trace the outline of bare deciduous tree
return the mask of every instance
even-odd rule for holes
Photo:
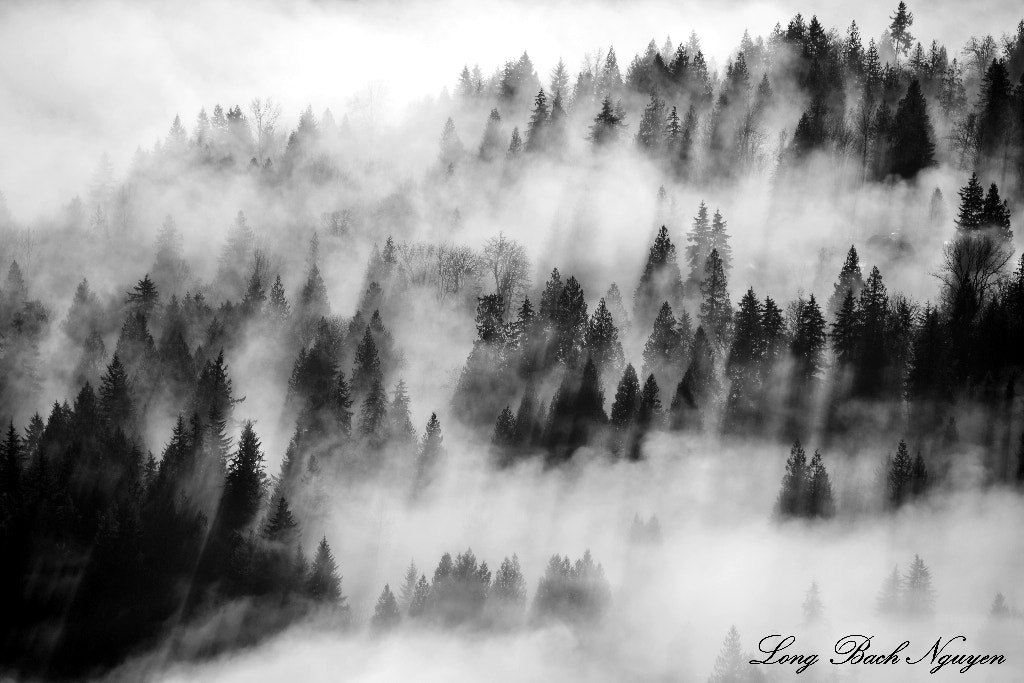
[[[503,304],[503,314],[507,317],[514,301],[525,291],[529,284],[529,260],[524,247],[519,243],[505,237],[502,232],[496,237],[492,238],[486,242],[483,252],[483,265],[492,277],[496,293],[501,296]]]
[[[256,137],[257,157],[258,163],[263,164],[267,148],[273,141],[277,122],[281,114],[281,106],[270,97],[264,98],[257,97],[250,102],[250,110],[255,127]]]
[[[944,286],[943,295],[951,306],[955,306],[957,302],[968,303],[976,310],[984,304],[997,284],[999,277],[1010,260],[1012,253],[1003,240],[987,231],[983,232],[978,231],[958,236],[944,245],[942,269],[937,276]]]

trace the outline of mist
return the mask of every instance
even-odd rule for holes
[[[1011,2],[914,6],[843,1],[820,7],[738,0],[702,5],[642,2],[211,2],[196,6],[47,0],[0,7],[0,421],[0,596],[0,676],[17,680],[176,681],[351,680],[810,681],[1020,680],[1024,598],[1024,385],[1024,22]],[[872,637],[870,654],[887,654],[909,640],[895,666],[832,664],[851,637]],[[789,654],[818,655],[811,665],[755,663],[790,634]],[[1000,662],[952,662],[929,674],[941,654],[990,655]]]

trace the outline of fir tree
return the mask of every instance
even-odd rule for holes
[[[700,309],[700,323],[715,345],[721,348],[726,346],[729,338],[732,314],[732,308],[727,289],[727,283],[722,260],[716,249],[712,249],[705,264],[706,275],[700,286],[702,301]]]
[[[371,626],[378,631],[384,631],[393,629],[401,622],[401,616],[397,601],[388,584],[386,584],[376,604],[374,614],[371,619]]]
[[[913,178],[922,170],[935,164],[934,153],[934,137],[925,99],[918,80],[913,78],[905,95],[898,103],[891,131],[891,149],[889,153],[890,172],[904,178]]]
[[[418,569],[416,567],[415,562],[411,560],[404,577],[402,585],[399,592],[398,603],[401,611],[408,614],[416,591]]]
[[[820,591],[816,581],[813,580],[806,594],[802,607],[804,621],[804,625],[811,625],[820,623],[823,617],[824,611],[820,596]]]
[[[932,584],[930,571],[919,556],[916,555],[904,579],[902,595],[903,599],[903,607],[907,616],[919,618],[932,616],[934,612],[935,594]]]
[[[660,302],[668,301],[671,306],[680,307],[683,297],[683,286],[676,255],[676,249],[669,237],[667,228],[662,225],[649,251],[647,260],[638,286],[634,294],[634,317],[639,321],[652,319]]]
[[[547,104],[547,98],[542,88],[534,99],[534,108],[527,128],[525,150],[529,152],[541,151],[545,148],[550,114]]]
[[[855,246],[851,245],[838,278],[828,302],[827,311],[830,316],[836,316],[848,293],[852,292],[854,297],[858,297],[863,286],[863,279],[858,256]]]
[[[585,341],[585,348],[588,355],[592,359],[600,373],[607,371],[618,372],[624,363],[624,356],[617,329],[614,323],[613,317],[607,306],[606,302],[603,297],[588,322]]]
[[[705,278],[705,265],[712,248],[711,224],[708,218],[708,210],[703,200],[699,207],[691,228],[687,235],[687,240],[689,244],[686,249],[687,261],[690,272],[688,283],[690,289],[696,289]]]
[[[227,532],[240,532],[253,520],[261,504],[266,485],[266,476],[264,468],[264,455],[261,450],[261,445],[250,420],[243,425],[238,445],[228,464],[221,506],[221,523]]]
[[[732,626],[725,639],[722,649],[716,658],[713,672],[709,679],[709,683],[740,683],[747,680],[748,666],[742,654],[741,649],[740,637],[735,626]]]
[[[360,435],[369,440],[371,446],[379,447],[385,441],[387,430],[387,398],[380,379],[374,381],[360,407],[360,418],[359,427]]]
[[[776,514],[783,518],[792,517],[804,517],[808,511],[808,466],[806,460],[806,454],[799,441],[795,441],[791,449],[791,452],[786,464],[786,472],[776,504]]]
[[[631,425],[635,419],[639,408],[641,391],[637,375],[631,363],[627,364],[617,387],[611,410],[610,420],[612,425],[618,429],[624,429]]]
[[[315,557],[309,571],[309,575],[306,584],[306,593],[313,601],[344,611],[348,610],[346,599],[342,594],[341,585],[342,579],[339,575],[337,563],[324,536],[319,544]]]

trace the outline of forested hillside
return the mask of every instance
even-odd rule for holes
[[[913,524],[869,566],[868,614],[884,623],[929,624],[952,593],[956,614],[1021,632],[1019,558],[962,574],[952,560],[938,564],[947,588],[936,591],[927,565],[931,518],[1015,534],[1024,506],[1024,261],[1019,233],[1024,202],[1024,20],[948,46],[916,34],[912,11],[901,1],[885,26],[833,28],[841,18],[795,15],[762,36],[737,30],[737,46],[720,65],[702,51],[700,36],[613,46],[540,66],[525,52],[501,65],[475,65],[473,55],[438,96],[414,104],[394,123],[311,107],[295,113],[262,96],[174,116],[165,138],[141,145],[127,169],[101,158],[89,187],[38,216],[16,216],[0,205],[0,419],[0,674],[62,678],[102,675],[137,660],[145,675],[218,657],[302,627],[365,644],[402,634],[557,634],[629,654],[615,628],[635,634],[655,600],[641,584],[669,553],[722,558],[730,519],[748,532],[757,523],[787,543]],[[718,655],[693,653],[679,680],[772,680],[738,672],[757,638],[739,642],[746,606],[733,604],[709,624]],[[777,595],[809,624],[822,623],[822,590],[841,590],[842,574],[807,560]],[[682,590],[700,594],[707,576],[688,567]],[[666,676],[678,663],[657,661],[642,671]]]

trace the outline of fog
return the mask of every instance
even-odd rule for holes
[[[0,6],[0,122],[5,157],[18,160],[0,167],[0,185],[14,214],[28,222],[84,188],[103,153],[109,155],[119,175],[126,170],[136,149],[163,138],[176,113],[189,126],[202,106],[244,104],[256,96],[271,96],[281,103],[290,126],[309,103],[318,114],[329,107],[337,116],[363,111],[374,92],[378,117],[393,121],[422,99],[451,88],[462,65],[478,63],[486,74],[526,49],[543,76],[562,58],[573,71],[586,54],[617,45],[622,67],[653,38],[661,44],[667,35],[679,42],[696,30],[707,56],[721,68],[747,28],[752,36],[765,35],[799,11],[809,16],[819,8],[779,2],[666,3],[649,0],[628,3],[629,21],[621,21],[626,4],[612,2],[407,1],[367,2],[354,1],[294,2],[216,0],[186,7],[157,2],[13,0]],[[914,32],[958,50],[969,36],[1008,32],[1019,18],[1018,8],[1001,0],[985,0],[972,4],[970,21],[964,22],[962,3],[944,0],[918,10]],[[842,31],[855,19],[866,39],[880,35],[892,11],[889,2],[840,0],[817,12],[824,26]]]
[[[526,51],[545,90],[560,58],[568,68],[568,87],[614,44],[621,72],[649,45],[698,36],[717,96],[724,94],[744,29],[756,40],[800,12],[842,35],[855,19],[865,44],[889,26],[892,2],[842,0],[817,8],[778,2],[313,2],[215,0],[201,6],[125,1],[14,1],[0,6],[0,187],[10,213],[0,212],[0,268],[18,262],[25,292],[10,277],[0,285],[0,416],[30,449],[11,469],[32,487],[4,497],[0,530],[25,527],[24,563],[11,570],[28,626],[1,629],[1,677],[111,681],[697,681],[711,677],[729,628],[737,627],[745,664],[771,633],[797,637],[789,653],[818,653],[819,661],[798,675],[792,665],[745,665],[742,676],[713,681],[1020,680],[1024,561],[1021,428],[1020,292],[1024,173],[983,155],[960,161],[950,139],[979,99],[980,73],[964,74],[965,104],[948,116],[926,95],[935,158],[910,174],[873,177],[851,138],[859,90],[843,83],[829,142],[798,157],[794,130],[815,103],[782,52],[771,68],[775,98],[761,110],[749,155],[717,148],[714,125],[729,100],[701,104],[686,167],[634,144],[649,95],[619,85],[626,124],[619,143],[597,144],[598,88],[573,99],[559,147],[506,154],[514,128],[527,137],[534,93],[459,95],[459,73],[478,64],[484,80]],[[748,287],[780,307],[779,355],[760,348],[751,427],[730,423],[743,389],[735,344],[715,338],[708,308],[711,275],[671,295],[678,348],[667,371],[651,360],[653,313],[636,304],[663,225],[688,280],[687,239],[701,203],[727,221],[729,326]],[[625,362],[660,385],[660,412],[641,428],[639,388],[625,428],[613,421],[622,364],[594,369],[600,385],[597,426],[571,413],[572,435],[558,441],[559,400],[582,403],[593,353],[556,358],[544,291],[554,268],[579,282],[588,317],[616,283],[630,320],[614,319]],[[516,554],[528,595],[513,619],[486,615],[454,625],[408,614],[391,630],[370,626],[384,584],[397,593],[410,562],[429,579],[443,554],[470,550],[493,571]],[[965,315],[941,276],[960,197],[974,170],[985,190],[999,182],[1013,227],[990,296]],[[893,359],[865,392],[840,356],[837,314],[826,307],[852,244],[865,280],[875,265],[884,277],[885,351]],[[240,555],[309,558],[323,538],[335,558],[349,615],[303,586],[298,604],[233,585]],[[601,566],[611,597],[598,618],[544,620],[535,597],[553,554],[576,560],[589,553]],[[1012,34],[1021,8],[1000,0],[970,6],[945,0],[917,8],[912,30],[926,47],[935,38],[954,58],[972,36]],[[1004,655],[1006,664],[970,668],[832,666],[838,639],[851,634],[873,635],[872,654],[911,641],[903,655],[923,659],[936,638],[967,637],[949,651]],[[146,553],[165,542],[185,558],[151,594],[131,585],[158,616],[89,609],[88,592],[116,573],[100,560],[115,547],[116,564],[156,571]],[[831,488],[828,513],[785,513],[787,460],[797,437],[810,458],[819,449]],[[500,343],[484,338],[497,278],[483,265],[499,234],[523,249],[524,276],[498,320]],[[895,565],[905,576],[917,557],[930,569],[934,614],[886,614],[878,598]],[[239,466],[250,420],[264,458],[245,519],[229,528],[227,471]],[[399,379],[407,387],[413,436],[362,428],[376,386],[389,405]],[[914,388],[928,349],[926,305],[940,305],[948,385]],[[133,319],[151,337],[128,368],[128,410],[116,430],[109,381],[117,348],[127,358]],[[303,403],[302,360],[323,348],[331,421]],[[172,430],[195,411],[195,448],[214,468],[174,475]],[[90,618],[109,624],[147,623],[137,641],[116,632],[96,662],[81,654]],[[516,412],[534,390],[536,434],[502,450],[500,409]],[[199,415],[204,379],[221,349],[231,386],[220,412]],[[812,294],[823,313],[814,367],[800,381],[802,317]],[[516,323],[525,295],[547,320],[539,361]],[[894,455],[928,463],[918,491],[893,494]],[[356,388],[362,339],[375,311],[384,330],[372,328],[377,385]],[[253,97],[272,98],[281,115],[267,140],[250,138]],[[204,139],[196,114],[242,109],[245,140],[225,127]],[[294,538],[270,538],[275,507],[287,498],[298,526]],[[85,277],[94,295],[84,330],[74,330],[76,285]],[[690,396],[701,339],[711,362],[705,399]],[[500,149],[489,162],[482,151],[491,107],[500,109]],[[86,381],[100,392],[93,426],[76,398]],[[268,292],[279,275],[291,312],[272,314]],[[881,106],[904,106],[903,71]],[[803,605],[814,582],[824,613],[808,617]],[[149,309],[138,304],[144,276],[159,291]],[[439,419],[444,447],[430,452],[429,423]],[[752,68],[744,108],[769,67]],[[661,533],[638,534],[635,519],[656,521]],[[905,329],[898,328],[899,294],[908,298]],[[352,387],[348,427],[337,405]],[[462,271],[436,254],[467,254]],[[695,95],[670,97],[681,117]],[[179,144],[168,131],[177,115],[186,132]],[[461,145],[456,153],[444,132],[450,119]],[[116,438],[135,448],[121,463]],[[180,326],[181,369],[171,360]]]

